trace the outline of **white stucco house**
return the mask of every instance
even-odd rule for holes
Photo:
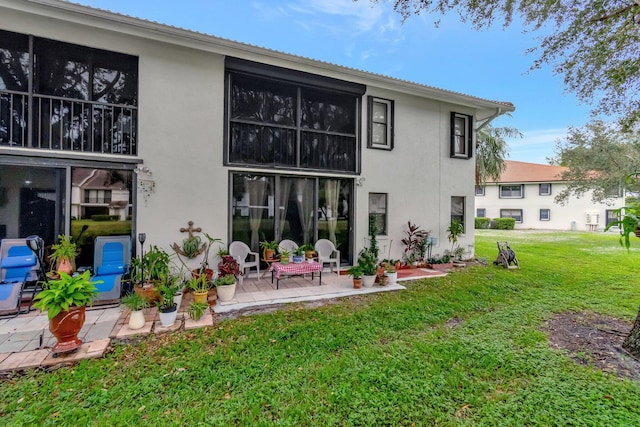
[[[166,25],[56,0],[0,0],[0,187],[6,188],[9,202],[0,207],[0,225],[4,225],[7,238],[39,233],[50,243],[58,234],[73,232],[72,174],[78,168],[131,174],[130,187],[122,189],[122,199],[130,192],[131,236],[146,233],[146,243],[166,247],[187,237],[179,230],[189,222],[228,243],[239,239],[256,249],[259,241],[291,239],[301,244],[328,237],[339,246],[343,264],[353,263],[354,255],[365,245],[370,221],[378,222],[382,254],[400,259],[403,248],[400,242],[408,220],[429,231],[438,241],[434,254],[449,247],[445,231],[453,217],[462,219],[467,231],[461,245],[473,253],[474,160],[475,130],[504,113],[515,111],[512,103],[489,100],[253,46]]]
[[[482,186],[476,186],[475,204],[477,217],[497,218],[506,217],[516,218],[515,229],[540,229],[594,231],[602,231],[607,224],[616,219],[614,210],[625,205],[623,195],[609,199],[608,203],[594,203],[589,192],[578,198],[573,194],[565,205],[554,203],[555,196],[568,187],[560,175],[568,168],[557,166],[507,160],[505,169],[498,182],[488,182]]]

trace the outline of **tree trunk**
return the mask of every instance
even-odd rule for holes
[[[640,358],[640,308],[632,328],[629,334],[625,339],[622,345],[625,349],[635,356],[635,357]]]

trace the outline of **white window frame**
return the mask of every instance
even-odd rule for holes
[[[539,216],[540,221],[550,221],[550,209],[540,209]],[[546,218],[542,216],[544,211],[546,214]]]
[[[539,186],[539,195],[542,196],[550,196],[552,193],[552,187],[551,183],[540,183]],[[544,186],[548,186],[548,191],[545,191],[543,190]]]
[[[504,199],[511,199],[524,198],[524,185],[522,184],[516,184],[514,185],[500,185],[499,188],[499,198]],[[512,194],[506,195],[504,194],[505,188],[506,187],[514,187],[509,191],[512,192],[515,187],[519,187],[520,191],[520,195],[510,195]]]
[[[368,99],[368,128],[367,147],[376,149],[391,150],[394,148],[394,101],[392,100],[369,96]],[[385,141],[383,142],[374,141],[374,129],[375,125],[386,126]],[[375,104],[383,105],[386,111],[386,116],[384,120],[373,116]]]

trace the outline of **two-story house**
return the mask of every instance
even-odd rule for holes
[[[432,232],[442,249],[447,248],[446,231],[452,217],[462,219],[468,231],[461,244],[473,251],[474,146],[475,128],[515,108],[511,103],[490,100],[288,54],[59,0],[0,0],[0,186],[8,196],[0,209],[0,221],[8,238],[40,233],[50,244],[57,234],[73,234],[73,219],[90,210],[114,208],[106,201],[108,187],[76,191],[72,188],[77,169],[97,171],[95,176],[118,175],[126,187],[117,189],[126,208],[132,237],[145,232],[148,243],[166,248],[186,237],[179,230],[189,222],[228,243],[240,239],[257,251],[259,241],[290,239],[302,244],[324,237],[333,240],[340,249],[343,263],[350,263],[366,242],[370,221],[377,221],[384,254],[399,258],[403,249],[400,241],[408,220]]]
[[[515,228],[522,229],[584,230],[591,231],[602,230],[610,221],[615,220],[614,210],[625,205],[622,195],[612,198],[609,203],[594,203],[589,192],[578,198],[573,194],[565,205],[554,203],[554,197],[568,186],[562,178],[565,167],[506,160],[506,167],[498,182],[488,182],[484,185],[476,186],[475,203],[477,217],[500,218],[508,217],[516,219]]]

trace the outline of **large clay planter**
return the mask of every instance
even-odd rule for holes
[[[217,296],[220,301],[223,302],[229,301],[233,299],[235,294],[236,288],[236,283],[233,283],[235,284],[229,285],[217,286]]]
[[[193,294],[195,303],[196,302],[203,303],[203,304],[207,304],[208,298],[208,291],[194,291]]]
[[[54,357],[58,353],[63,353],[72,351],[78,348],[83,342],[77,337],[85,321],[85,306],[77,307],[72,307],[67,311],[63,311],[50,320],[49,327],[52,334],[56,337],[57,341],[52,350]]]
[[[128,327],[133,330],[141,329],[145,325],[146,321],[143,310],[134,310],[136,311],[131,311],[129,318]]]

